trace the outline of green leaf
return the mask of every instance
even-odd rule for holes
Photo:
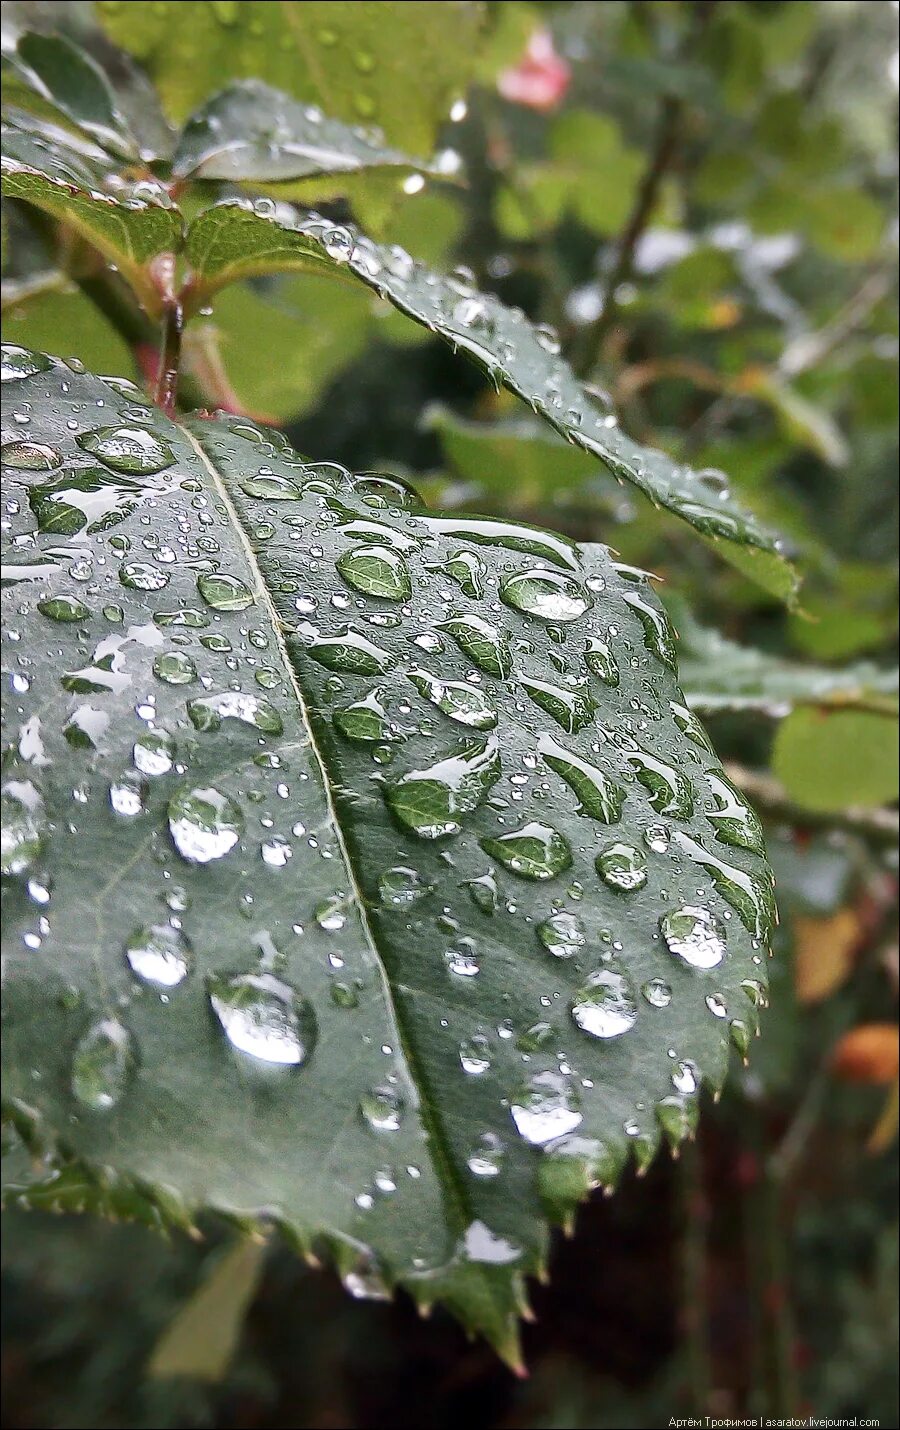
[[[214,1256],[211,1267],[206,1268],[199,1287],[172,1320],[154,1348],[145,1372],[153,1379],[168,1379],[179,1376],[216,1384],[224,1378],[239,1340],[247,1310],[257,1289],[264,1265],[266,1245],[244,1236],[223,1252]]]
[[[559,492],[570,493],[598,471],[598,464],[587,453],[564,442],[545,425],[528,415],[496,422],[471,422],[459,417],[450,410],[434,407],[427,414],[428,426],[439,434],[443,454],[453,470],[493,499],[511,500],[520,508],[552,498]]]
[[[439,5],[403,0],[258,0],[252,7],[229,0],[224,3],[190,0],[162,11],[153,2],[102,0],[95,9],[111,37],[145,64],[157,83],[168,114],[182,122],[198,104],[233,79],[258,78],[349,123],[377,124],[390,142],[420,153],[430,153],[438,126],[468,82],[476,64],[484,8],[480,4],[449,0]]]
[[[835,669],[792,661],[736,643],[694,620],[680,601],[675,607],[675,617],[680,632],[679,663],[682,685],[691,708],[707,715],[725,711],[755,711],[780,720],[800,706],[827,706],[888,714],[897,713],[897,670],[883,670],[867,662]]]
[[[176,176],[252,183],[284,198],[296,197],[304,192],[303,180],[320,175],[353,175],[372,170],[393,169],[401,175],[417,171],[429,172],[429,166],[378,142],[367,131],[325,117],[319,108],[301,103],[257,80],[244,80],[219,93],[189,119],[179,139],[172,164]]]
[[[149,273],[150,262],[160,254],[174,252],[181,246],[182,218],[161,185],[150,181],[131,183],[122,181],[109,160],[100,150],[69,147],[16,126],[3,126],[2,193],[8,197],[21,199],[39,208],[75,231],[119,269],[151,316],[160,313],[160,292]]]
[[[440,1300],[514,1362],[524,1277],[545,1265],[548,1217],[568,1219],[585,1188],[614,1181],[630,1154],[644,1167],[661,1141],[690,1128],[699,1083],[721,1084],[728,1060],[729,1020],[754,1025],[773,913],[771,882],[750,817],[732,791],[723,820],[721,771],[677,689],[668,620],[640,574],[552,533],[491,519],[423,511],[398,481],[305,464],[276,436],[242,419],[167,421],[126,384],[82,376],[38,353],[5,350],[5,389],[31,418],[5,452],[12,499],[7,627],[14,697],[5,702],[4,830],[7,1098],[29,1136],[189,1214],[203,1208],[278,1222],[298,1247],[330,1253],[354,1294],[379,1296],[402,1284],[423,1305]],[[45,483],[76,505],[81,470],[109,468],[106,490],[90,481],[78,543],[38,525]]]
[[[9,341],[20,346],[36,348],[62,358],[75,356],[92,371],[136,376],[133,354],[125,342],[89,299],[58,275],[59,285],[24,298],[4,313],[4,333]]]
[[[900,790],[898,782],[898,717],[861,710],[836,710],[823,707],[796,710],[783,722],[776,734],[771,768],[791,799],[811,810],[835,811],[853,807],[866,808],[896,801]]]
[[[30,90],[112,152],[129,159],[137,158],[139,147],[128,127],[128,121],[120,110],[104,73],[82,49],[62,36],[26,32],[19,37],[14,55],[12,96],[15,102],[28,106]],[[4,99],[9,103],[10,95],[8,89]]]
[[[495,384],[507,386],[568,441],[604,463],[614,476],[638,486],[654,503],[680,516],[704,536],[778,554],[779,542],[736,504],[718,472],[712,479],[626,437],[604,402],[588,394],[559,353],[559,341],[553,330],[533,327],[520,310],[506,308],[495,296],[477,292],[468,282],[431,273],[398,247],[381,248],[348,228],[312,214],[303,221],[283,210],[262,211],[248,203],[229,200],[200,213],[188,230],[187,253],[195,272],[194,301],[199,304],[233,276],[320,265],[365,283],[404,313],[463,352],[488,373]]]

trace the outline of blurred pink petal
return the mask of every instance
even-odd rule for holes
[[[567,61],[556,53],[550,31],[541,27],[532,34],[525,53],[518,65],[499,73],[497,84],[498,92],[507,100],[544,112],[554,109],[566,94],[571,78],[571,69]]]

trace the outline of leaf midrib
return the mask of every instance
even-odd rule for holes
[[[375,958],[392,1027],[418,1099],[417,1108],[428,1137],[429,1152],[444,1193],[453,1204],[460,1233],[472,1221],[473,1215],[464,1183],[457,1170],[449,1148],[449,1144],[435,1101],[426,1094],[428,1084],[394,995],[385,960],[369,916],[363,891],[359,883],[333,796],[326,757],[318,744],[306,701],[283,635],[281,622],[254,550],[229,491],[211,457],[191,430],[178,424],[179,429],[207,472],[239,541],[252,575],[258,598],[269,619],[278,653],[286,672],[320,777],[326,806],[365,936]]]

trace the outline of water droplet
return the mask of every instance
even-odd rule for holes
[[[673,672],[677,673],[677,655],[674,632],[666,612],[660,607],[653,605],[645,598],[633,592],[625,591],[622,598],[636,613],[642,625],[644,636],[644,642],[648,650]]]
[[[680,731],[696,744],[709,753],[714,753],[714,749],[710,740],[697,716],[687,707],[677,702],[670,702],[670,707],[676,724]]]
[[[120,567],[119,578],[122,584],[130,589],[146,592],[159,591],[169,584],[170,574],[151,562],[127,562]]]
[[[519,681],[530,699],[541,709],[548,714],[569,734],[576,733],[592,721],[596,707],[585,681],[573,687],[560,686],[544,680],[522,676]]]
[[[622,892],[630,892],[641,888],[647,881],[647,859],[640,850],[624,843],[616,843],[604,850],[596,859],[596,867],[601,877],[608,886]]]
[[[484,1133],[479,1138],[472,1152],[467,1159],[467,1167],[472,1174],[480,1178],[492,1178],[498,1176],[501,1170],[504,1154],[503,1144],[498,1136],[492,1133]]]
[[[278,501],[299,501],[302,495],[300,487],[297,482],[287,477],[262,468],[255,476],[243,479],[240,483],[241,490],[252,497]]]
[[[0,832],[0,867],[5,876],[18,876],[29,870],[42,850],[45,826],[43,797],[31,781],[10,781],[2,787],[2,828]]]
[[[189,683],[197,678],[197,671],[193,660],[183,652],[176,651],[162,653],[156,656],[153,662],[153,671],[156,676],[165,683],[172,685],[179,685]]]
[[[712,914],[702,907],[685,906],[665,914],[660,921],[660,929],[669,951],[694,968],[709,969],[718,966],[724,958],[726,947],[724,930]]]
[[[187,713],[194,727],[201,732],[213,732],[219,729],[223,720],[234,720],[247,725],[265,734],[280,735],[283,731],[283,723],[279,712],[266,698],[235,691],[226,691],[218,694],[194,699],[187,702]]]
[[[520,877],[535,880],[545,880],[556,876],[570,866],[572,861],[571,849],[566,839],[553,828],[540,822],[534,821],[526,824],[519,829],[496,837],[482,838],[481,847],[505,868]]]
[[[0,363],[0,379],[3,383],[20,380],[48,371],[52,365],[49,359],[43,355],[16,345],[4,344],[2,348],[2,363]]]
[[[617,664],[608,644],[595,637],[589,637],[584,656],[585,663],[589,670],[596,675],[606,684],[611,687],[618,687],[620,680],[620,673]]]
[[[508,636],[498,631],[487,622],[475,616],[453,618],[441,624],[439,628],[450,634],[464,654],[483,671],[501,679],[507,678],[512,668],[512,659],[509,648]]]
[[[125,951],[127,960],[134,973],[145,982],[167,988],[177,986],[188,973],[192,959],[192,951],[189,941],[180,929],[171,924],[162,924],[138,928],[133,931],[126,944]]]
[[[396,550],[388,546],[371,544],[358,546],[342,554],[336,564],[338,572],[351,587],[365,595],[396,601],[406,599],[411,593],[411,584],[408,570],[402,555]]]
[[[124,817],[133,818],[143,813],[146,806],[146,784],[140,776],[129,772],[124,774],[109,784],[109,801],[114,812]]]
[[[422,837],[430,839],[442,838],[460,832],[460,817],[475,810],[499,778],[501,769],[496,741],[489,740],[483,743],[471,742],[460,746],[455,753],[425,769],[412,771],[385,788],[385,796],[392,812],[401,823]]]
[[[13,441],[5,444],[0,452],[0,459],[3,465],[17,469],[47,472],[57,469],[62,463],[62,455],[50,445],[28,441],[17,442]]]
[[[77,444],[84,450],[99,458],[103,463],[114,471],[129,474],[155,474],[173,465],[175,459],[172,450],[150,432],[143,428],[109,427],[81,434],[76,437]]]
[[[488,1040],[483,1034],[476,1034],[459,1045],[459,1061],[464,1072],[472,1076],[479,1076],[491,1067],[490,1046]]]
[[[687,835],[677,831],[675,839],[691,859],[706,869],[720,895],[735,908],[745,926],[757,939],[768,940],[777,921],[777,916],[772,888],[748,873],[719,859]]]
[[[579,619],[589,608],[591,602],[582,587],[571,577],[561,572],[536,568],[503,578],[500,587],[500,598],[507,606],[546,622],[567,623]]]
[[[700,1085],[700,1073],[696,1064],[690,1060],[681,1060],[675,1064],[671,1074],[671,1082],[676,1091],[684,1095],[692,1095],[696,1093]]]
[[[727,1005],[723,995],[716,993],[706,995],[705,1002],[708,1009],[716,1018],[723,1019],[727,1018]]]
[[[480,730],[492,729],[497,723],[497,714],[482,692],[466,682],[444,681],[419,668],[407,671],[407,677],[421,694],[451,719],[465,726]]]
[[[598,768],[561,746],[548,735],[542,734],[538,742],[538,749],[546,764],[562,777],[579,798],[578,812],[608,824],[620,819],[626,793]]]
[[[537,926],[537,936],[547,951],[555,957],[564,959],[572,957],[586,944],[586,934],[583,926],[576,916],[566,911],[560,911],[553,914]]]
[[[197,588],[204,601],[213,609],[219,612],[233,612],[245,610],[254,603],[254,596],[245,583],[234,576],[226,573],[201,573],[197,579]]]
[[[168,732],[162,730],[148,731],[142,733],[134,744],[132,755],[134,765],[140,773],[150,777],[158,777],[171,771],[175,755],[175,742]]]
[[[646,828],[643,835],[644,844],[652,851],[658,853],[667,853],[670,842],[670,831],[665,825],[651,825]]]
[[[609,968],[603,968],[592,973],[575,995],[571,1008],[572,1019],[581,1030],[599,1039],[615,1038],[629,1031],[635,1024],[638,1013],[638,1006],[630,978]]]
[[[392,1132],[400,1129],[404,1107],[403,1100],[395,1090],[388,1086],[379,1086],[367,1092],[360,1100],[360,1111],[364,1120],[369,1127],[378,1132]]]
[[[472,599],[480,599],[483,594],[483,580],[486,568],[483,561],[476,553],[464,550],[458,550],[450,555],[445,564],[440,569],[456,582],[464,594]]]
[[[540,1146],[573,1132],[583,1121],[575,1091],[561,1074],[549,1071],[535,1075],[512,1099],[510,1109],[512,1118],[520,1135],[531,1145]]]
[[[112,1019],[104,1019],[95,1024],[80,1040],[74,1054],[72,1070],[72,1090],[75,1097],[83,1106],[93,1111],[110,1111],[119,1100],[123,1092],[134,1061],[133,1045],[130,1034],[120,1023]]]
[[[343,673],[371,676],[383,673],[393,662],[391,655],[373,643],[363,634],[348,626],[344,631],[332,637],[321,638],[313,627],[301,628],[301,636],[309,635],[310,639],[306,645],[306,653],[318,663],[329,669]]]
[[[470,899],[485,914],[494,915],[499,908],[500,898],[499,890],[495,878],[491,872],[484,875],[464,882],[463,886],[467,889]]]
[[[751,1037],[751,1030],[743,1020],[731,1019],[729,1026],[729,1035],[732,1043],[743,1059],[746,1059],[749,1052]]]
[[[299,1066],[309,1059],[316,1037],[315,1019],[311,1006],[292,986],[269,973],[230,976],[226,974],[210,975],[207,982],[210,1004],[230,1044],[238,1050],[269,1064]]]
[[[638,780],[650,793],[650,805],[659,814],[682,819],[690,818],[695,810],[692,786],[687,776],[662,760],[641,750],[627,752],[627,760],[636,771]]]
[[[695,1131],[698,1122],[699,1110],[696,1102],[678,1095],[670,1095],[663,1098],[656,1104],[655,1110],[657,1121],[670,1144],[674,1147]]]
[[[183,788],[173,796],[168,805],[168,823],[173,840],[179,852],[188,862],[205,864],[228,853],[240,839],[244,824],[242,812],[234,801],[214,788]]]
[[[433,891],[433,885],[417,871],[408,867],[397,866],[384,872],[379,881],[379,897],[382,904],[396,908],[407,908],[417,903]]]
[[[717,810],[706,814],[707,821],[712,825],[719,840],[732,846],[745,848],[765,858],[765,840],[762,826],[754,810],[747,804],[742,795],[730,781],[714,771],[708,771],[706,776],[712,793],[718,802]]]
[[[72,623],[88,619],[92,612],[80,601],[73,597],[64,595],[43,599],[37,603],[37,609],[48,618],[59,622]]]
[[[641,990],[643,996],[649,1005],[658,1009],[668,1007],[672,999],[672,989],[665,981],[659,978],[654,978],[644,983]]]

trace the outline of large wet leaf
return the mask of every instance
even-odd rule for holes
[[[4,83],[4,102],[16,104],[26,110],[33,109],[40,115],[71,122],[80,130],[90,135],[105,148],[125,158],[134,159],[139,155],[139,145],[131,132],[104,73],[84,51],[62,36],[26,32],[19,36],[15,50],[5,60]]]
[[[180,213],[171,203],[163,186],[150,180],[134,182],[121,179],[117,165],[98,147],[80,143],[72,136],[67,143],[59,130],[44,134],[35,128],[8,124],[3,126],[1,171],[3,195],[30,203],[76,232],[119,269],[150,314],[159,312],[161,293],[150,277],[149,264],[160,254],[174,251],[181,246],[182,225]]]
[[[400,1283],[424,1304],[440,1299],[514,1361],[524,1276],[544,1265],[547,1219],[566,1220],[591,1186],[614,1183],[628,1157],[645,1166],[663,1136],[676,1142],[695,1125],[700,1083],[721,1084],[732,1042],[745,1052],[764,993],[773,894],[756,818],[724,776],[676,682],[673,634],[642,575],[553,534],[494,520],[423,511],[394,480],[309,464],[246,419],[166,421],[130,385],[91,378],[36,353],[7,348],[2,367],[11,425],[3,438],[12,516],[7,563],[4,831],[7,1097],[28,1140],[56,1148],[79,1187],[91,1176],[184,1216],[205,1207],[278,1222],[298,1245],[330,1252],[355,1295],[380,1295]],[[32,1195],[53,1198],[52,1175]]]
[[[110,0],[95,7],[110,36],[139,59],[155,79],[168,112],[175,120],[184,120],[199,103],[232,79],[259,78],[307,103],[318,102],[330,114],[348,122],[378,125],[390,141],[417,153],[430,153],[438,124],[446,117],[453,101],[464,91],[476,66],[484,7],[464,0],[445,0],[441,4],[388,0],[259,0],[252,5],[191,0],[164,8],[137,0],[124,4]]]
[[[460,350],[526,402],[564,438],[600,460],[619,479],[632,483],[654,502],[682,518],[704,536],[743,547],[750,558],[758,551],[762,562],[780,561],[780,543],[734,501],[722,472],[698,472],[632,440],[622,430],[604,398],[588,392],[559,353],[559,342],[552,330],[534,327],[520,310],[508,308],[492,295],[478,292],[466,277],[444,277],[417,263],[403,249],[379,247],[345,227],[314,216],[300,221],[290,207],[235,201],[208,208],[192,223],[187,236],[187,257],[196,271],[195,303],[205,302],[214,290],[237,275],[309,268],[317,262],[365,283],[407,315]]]

